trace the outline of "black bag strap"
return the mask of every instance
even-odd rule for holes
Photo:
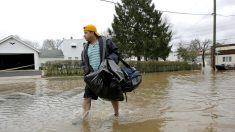
[[[103,36],[100,37],[102,37],[103,45],[103,49],[102,58],[102,62],[105,58],[105,55],[107,51],[106,48],[107,44],[106,46],[107,42],[106,43],[107,39],[107,38]],[[118,59],[123,63],[125,67],[130,68],[132,67],[127,63],[119,56]]]
[[[120,61],[124,64],[125,67],[130,68],[132,67],[126,62],[119,56],[120,57],[118,57]]]
[[[103,36],[102,35],[103,47],[102,60],[102,62],[105,58],[106,50],[106,43],[107,39]]]
[[[83,62],[85,59],[85,54],[87,47],[87,43],[83,43],[83,47],[82,56]]]

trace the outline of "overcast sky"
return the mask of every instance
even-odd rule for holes
[[[115,13],[114,4],[104,2],[97,0],[0,0],[0,39],[9,35],[18,35],[23,38],[33,41],[37,41],[41,44],[43,40],[48,38],[53,39],[69,38],[71,35],[75,38],[83,38],[83,26],[90,24],[96,25],[99,32],[104,32],[109,27],[110,27],[113,20],[113,16]],[[167,13],[163,13],[171,25],[174,32],[174,39],[171,44],[174,44],[182,40],[190,40],[194,38],[205,39],[212,39],[213,16],[207,16],[185,15]],[[213,0],[153,0],[157,10],[160,10],[195,13],[212,13],[213,9]],[[230,43],[235,43],[235,16],[229,16],[227,17],[217,16],[217,39],[219,42]],[[217,0],[217,13],[224,15],[235,15],[235,0]],[[110,0],[116,2],[120,0]]]

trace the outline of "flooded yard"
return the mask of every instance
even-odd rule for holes
[[[53,78],[49,79],[45,78],[31,79],[0,79],[0,131],[3,132],[89,132],[129,132],[133,131],[140,132],[144,131],[151,132],[156,132],[160,131],[173,132],[177,131],[182,132],[228,132],[235,131],[235,71],[211,73],[209,69],[204,71],[195,71],[173,72],[158,73],[144,74],[142,83],[135,93],[128,93],[128,102],[120,102],[120,116],[118,119],[113,117],[113,112],[111,103],[103,100],[92,101],[92,108],[88,120],[83,121],[81,118],[82,112],[82,105],[84,89],[84,84],[83,79],[76,77]],[[71,122],[78,119],[78,124],[74,125]]]

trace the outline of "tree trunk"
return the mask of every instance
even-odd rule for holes
[[[205,52],[203,50],[202,57],[202,63],[204,64],[202,64],[204,69],[205,65]]]
[[[158,61],[158,57],[156,57],[155,60]]]
[[[139,56],[137,56],[137,60],[140,61],[141,61],[141,57]]]
[[[144,60],[147,61],[148,61],[148,59],[145,55]]]

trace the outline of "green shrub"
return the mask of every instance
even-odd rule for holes
[[[76,60],[64,60],[62,61],[49,61],[42,65],[42,69],[44,70],[44,75],[47,76],[70,76],[79,75],[77,76],[83,75],[83,72],[81,68],[80,61]]]
[[[148,73],[153,72],[169,72],[173,71],[192,70],[196,70],[200,69],[201,66],[199,65],[191,65],[186,62],[179,62],[177,61],[173,62],[149,61],[128,61],[129,64],[142,72]],[[65,60],[63,61],[49,61],[42,65],[41,69],[44,70],[44,75],[47,76],[79,76],[83,75],[83,71],[80,64],[80,61],[76,60]]]
[[[132,66],[134,66],[134,67],[142,72],[150,73],[151,72],[169,72],[174,71],[191,70],[196,70],[200,69],[200,65],[195,64],[193,65],[188,64],[187,62],[183,62],[175,61],[174,62],[166,61],[162,62],[164,61],[128,61],[130,62],[126,62],[128,63]]]

